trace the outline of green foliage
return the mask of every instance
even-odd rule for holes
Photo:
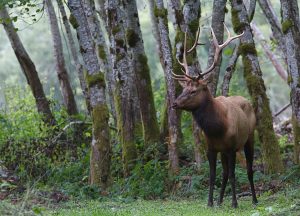
[[[0,135],[0,159],[5,167],[14,172],[23,180],[29,180],[33,178],[41,176],[42,179],[46,178],[51,171],[53,166],[71,158],[78,158],[82,143],[86,137],[78,133],[79,129],[75,127],[70,127],[63,132],[63,128],[69,123],[68,116],[64,108],[54,112],[57,122],[57,126],[51,127],[44,124],[36,109],[35,101],[29,88],[23,89],[15,87],[5,89],[6,106],[0,112],[0,129],[2,132]],[[83,126],[80,130],[84,131]],[[52,101],[53,107],[55,105]]]

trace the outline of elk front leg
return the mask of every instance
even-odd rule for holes
[[[222,179],[222,183],[221,187],[219,200],[218,204],[220,205],[222,204],[225,191],[226,186],[228,179],[228,157],[225,153],[221,153],[221,159],[223,170]]]
[[[215,183],[216,173],[216,164],[217,152],[212,151],[208,150],[207,155],[209,161],[210,171],[209,188],[208,206],[211,207],[213,206],[213,192]]]

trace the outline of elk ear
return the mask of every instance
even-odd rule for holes
[[[187,82],[186,81],[178,80],[179,84],[184,88],[187,86]]]

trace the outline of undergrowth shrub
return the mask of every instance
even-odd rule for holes
[[[7,168],[19,176],[21,180],[25,181],[33,178],[37,178],[47,179],[53,167],[70,161],[74,161],[81,156],[81,152],[88,147],[84,144],[89,142],[90,137],[85,135],[87,131],[92,130],[88,127],[80,125],[80,129],[76,126],[66,127],[69,123],[75,119],[84,119],[80,116],[69,119],[65,109],[55,109],[55,105],[54,101],[50,102],[58,125],[51,127],[44,124],[40,115],[37,111],[34,97],[33,97],[29,88],[23,89],[16,87],[8,87],[4,89],[5,105],[1,107],[0,114],[0,162]]]

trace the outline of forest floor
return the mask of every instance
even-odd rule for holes
[[[300,215],[300,190],[299,185],[292,185],[286,184],[278,190],[271,190],[261,193],[258,197],[259,202],[256,206],[252,205],[251,196],[240,197],[238,200],[239,207],[236,209],[231,208],[231,198],[229,193],[225,198],[223,206],[217,206],[210,208],[206,206],[207,201],[206,198],[195,198],[191,199],[176,197],[158,200],[126,199],[117,197],[113,198],[103,198],[100,200],[82,200],[67,198],[61,193],[56,191],[50,193],[32,189],[25,192],[22,197],[14,199],[5,199],[0,202],[0,215],[52,215],[81,216],[96,216],[121,215],[128,216],[135,215],[148,216],[168,215],[172,216],[183,215],[211,215],[215,216],[222,215],[243,215],[259,216],[266,215],[280,215],[284,216],[289,215]],[[215,199],[218,195],[218,189],[215,193]]]

